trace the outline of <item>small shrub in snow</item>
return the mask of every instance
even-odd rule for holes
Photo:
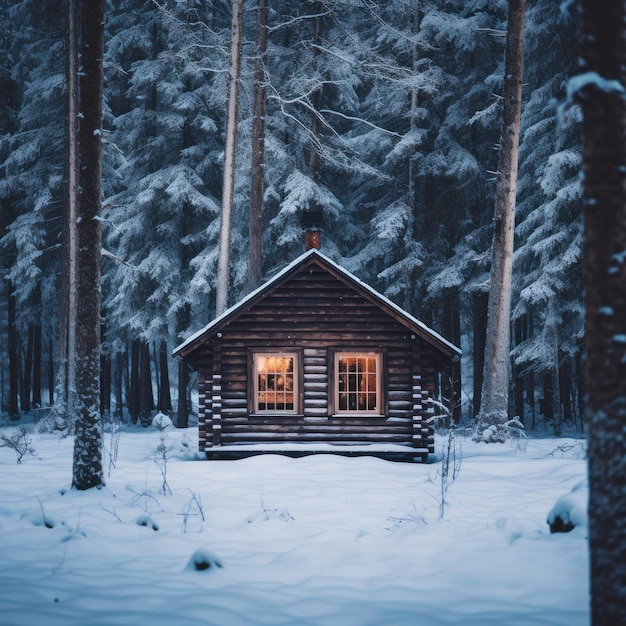
[[[462,454],[462,450],[457,444],[454,427],[449,427],[444,445],[442,460],[440,470],[440,492],[439,515],[440,520],[444,517],[447,491],[452,480],[452,483],[459,475],[463,459]]]
[[[152,427],[153,427],[160,431],[171,430],[174,428],[173,424],[170,418],[165,414],[159,411],[154,417],[152,421]]]
[[[205,548],[198,548],[193,554],[190,559],[186,569],[194,571],[207,571],[224,568],[221,561]]]
[[[160,442],[157,448],[154,460],[160,471],[162,476],[162,482],[161,491],[162,495],[173,494],[167,480],[168,460],[173,447],[168,444],[166,434],[167,427],[159,428],[160,432]]]
[[[574,486],[572,490],[558,499],[548,514],[547,520],[551,533],[562,532],[569,532],[576,527],[588,527],[588,521],[587,507],[588,499],[588,487],[586,481],[582,481]]]
[[[551,456],[557,458],[587,459],[587,449],[586,442],[581,441],[577,441],[574,443],[566,443],[557,447],[545,456]]]
[[[190,490],[191,498],[186,505],[182,513],[180,514],[183,518],[183,532],[186,533],[189,518],[199,516],[204,523],[205,519],[202,503],[201,496]],[[194,508],[196,512],[192,512]]]
[[[477,430],[474,436],[474,441],[489,443],[499,443],[512,442],[518,451],[525,451],[527,444],[527,436],[524,430],[523,424],[517,419],[512,419],[500,424],[492,424],[482,430]]]
[[[17,459],[17,464],[21,464],[25,456],[36,456],[36,451],[32,444],[32,440],[29,429],[23,426],[12,435],[7,436],[3,433],[0,434],[0,447],[7,447],[11,449],[16,453]]]
[[[144,514],[139,515],[136,521],[137,525],[145,527],[151,528],[155,531],[158,531],[160,527],[157,522],[153,520],[151,516],[147,513],[142,513]]]
[[[264,521],[268,521],[272,519],[277,519],[284,522],[293,522],[295,519],[286,508],[278,509],[280,508],[270,508],[266,506],[262,498],[261,499],[261,511],[251,515],[247,518],[247,522],[251,523],[259,518]]]

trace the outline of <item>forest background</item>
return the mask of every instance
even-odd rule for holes
[[[262,277],[269,277],[303,251],[301,216],[308,208],[323,211],[323,252],[465,350],[461,366],[462,393],[454,416],[471,419],[479,410],[501,109],[507,5],[503,1],[333,0],[269,1],[266,27],[253,0],[244,4],[244,34],[239,101],[229,304],[233,304],[258,282],[258,263],[249,263],[251,208],[259,170],[262,174]],[[107,5],[103,143],[103,299],[102,410],[149,424],[153,410],[177,410],[177,425],[186,425],[193,382],[183,364],[170,360],[171,348],[214,317],[231,30],[230,2],[111,0]],[[519,416],[528,429],[549,428],[558,434],[564,424],[582,430],[581,352],[583,333],[582,277],[581,118],[579,106],[567,103],[567,80],[576,71],[579,50],[576,14],[549,0],[527,0],[525,62],[513,284],[510,416]],[[0,1],[0,337],[0,407],[10,418],[54,404],[62,289],[61,254],[66,169],[65,104],[65,16],[56,3],[46,0]],[[253,160],[255,95],[264,93],[262,167]],[[260,57],[256,36],[261,27],[268,33],[267,51]],[[454,381],[441,381],[442,394],[451,394]]]

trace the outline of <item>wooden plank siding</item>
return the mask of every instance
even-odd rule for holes
[[[313,264],[294,273],[225,325],[198,350],[193,362],[200,373],[199,396],[199,448],[210,456],[226,455],[242,444],[319,443],[343,445],[396,444],[407,446],[407,455],[424,459],[433,449],[432,430],[426,421],[432,411],[426,401],[435,390],[436,370],[442,357],[432,345],[364,295],[359,293],[323,268]],[[382,352],[383,356],[383,390],[384,416],[347,416],[330,414],[334,350]],[[300,414],[253,414],[250,387],[250,351],[269,348],[301,350]]]

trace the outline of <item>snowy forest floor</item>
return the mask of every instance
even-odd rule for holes
[[[429,464],[397,463],[369,457],[312,456],[295,459],[273,454],[236,461],[205,461],[196,451],[196,429],[160,431],[126,426],[118,435],[106,434],[105,488],[81,493],[71,489],[73,440],[40,433],[30,434],[36,452],[17,464],[14,450],[0,447],[0,623],[4,626],[126,626],[335,625],[339,626],[442,625],[486,626],[581,625],[589,623],[586,527],[551,536],[545,519],[554,502],[586,477],[583,442],[575,439],[531,438],[523,451],[507,444],[481,444],[457,437],[458,476],[452,481],[452,463],[442,512],[442,452],[448,440],[438,437],[436,454]],[[212,566],[199,572],[190,562],[203,560]],[[14,434],[19,428],[5,425],[1,433]]]

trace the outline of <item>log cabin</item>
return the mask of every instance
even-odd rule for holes
[[[307,234],[307,250],[276,275],[176,348],[173,353],[198,371],[199,448],[210,459],[241,458],[255,454],[277,453],[295,456],[317,453],[377,456],[393,460],[425,461],[434,448],[432,423],[439,380],[451,371],[453,362],[458,361],[461,350],[320,252],[318,233]]]

